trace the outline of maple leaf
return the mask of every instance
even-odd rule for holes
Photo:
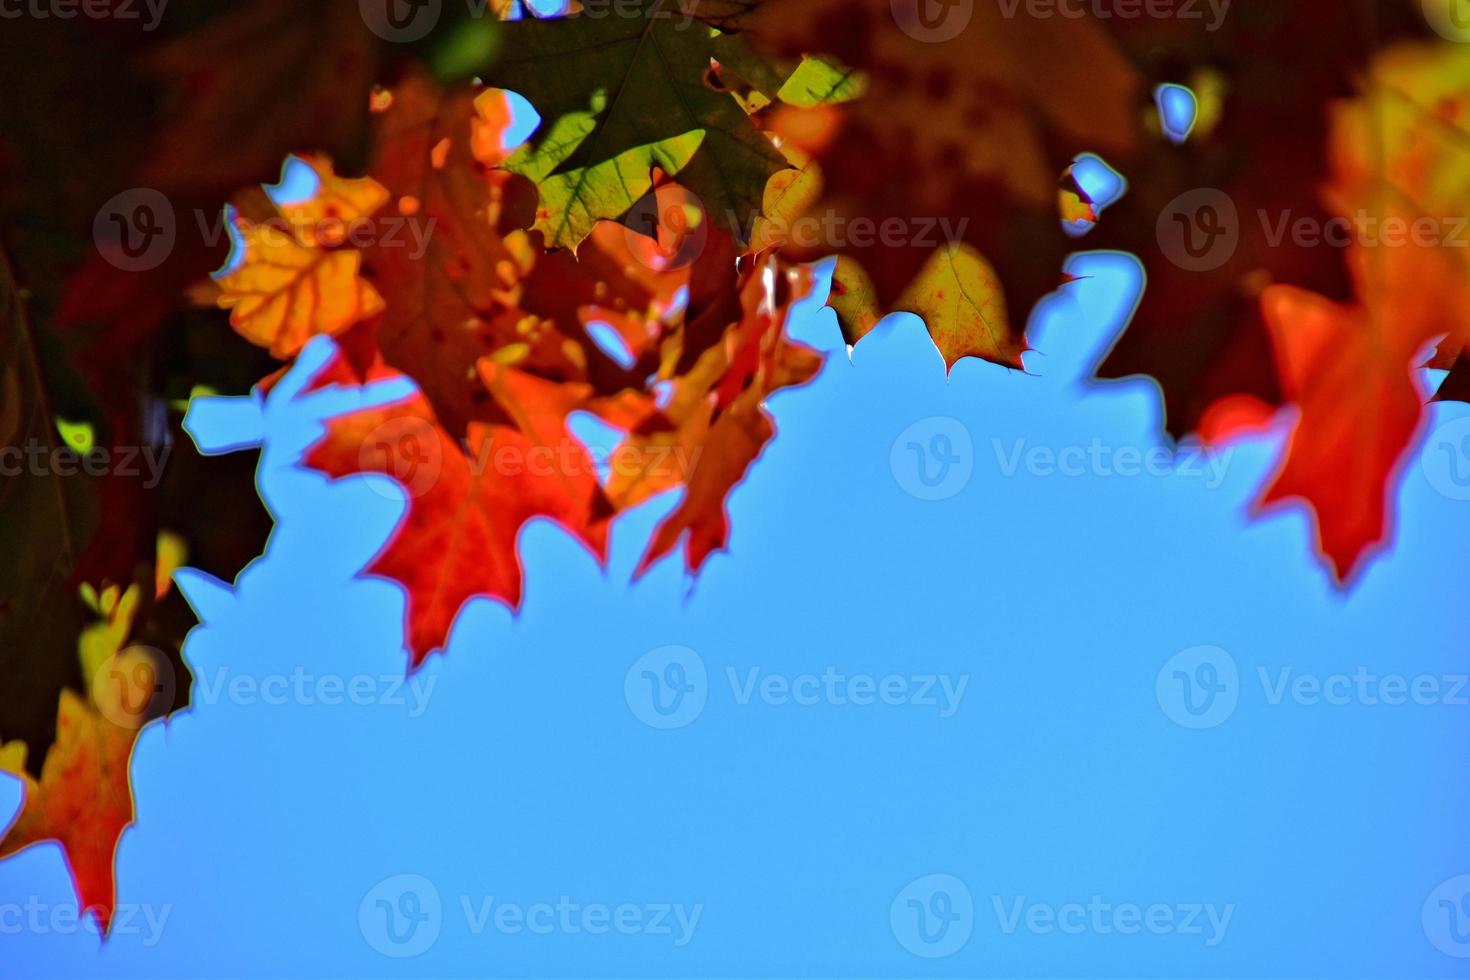
[[[385,225],[417,230],[423,247],[411,248],[412,235],[386,236],[365,250],[365,273],[384,298],[385,308],[378,339],[387,363],[413,377],[433,403],[435,414],[451,431],[463,433],[469,422],[483,417],[489,398],[474,376],[475,361],[508,344],[527,344],[531,364],[571,376],[577,373],[558,330],[528,318],[519,305],[520,283],[535,262],[535,245],[519,224],[529,224],[530,205],[505,172],[494,169],[504,156],[503,138],[512,118],[505,92],[469,84],[446,90],[416,71],[383,96],[378,108],[372,176],[390,191],[390,201],[381,214]]]
[[[1275,231],[1282,219],[1323,227],[1334,215],[1318,193],[1328,177],[1328,103],[1352,95],[1375,50],[1401,37],[1429,33],[1417,7],[1377,0],[1349,13],[1331,0],[1298,0],[1289,5],[1237,4],[1213,31],[1182,21],[1109,21],[1106,28],[1158,82],[1186,84],[1199,94],[1200,116],[1192,134],[1181,144],[1154,138],[1144,153],[1114,162],[1128,173],[1129,193],[1108,208],[1084,243],[1140,257],[1149,279],[1130,324],[1096,372],[1105,379],[1147,375],[1160,381],[1167,429],[1178,438],[1196,429],[1213,404],[1239,393],[1274,406],[1282,396],[1273,366],[1273,344],[1262,315],[1261,290],[1270,283],[1290,283],[1346,305],[1353,300],[1353,283],[1340,249],[1307,246]],[[1220,241],[1206,269],[1180,265],[1186,258],[1160,231],[1160,223],[1182,220],[1199,230],[1197,245]],[[1223,222],[1229,237],[1210,240],[1198,215],[1224,198],[1231,201],[1238,220]],[[1282,91],[1282,79],[1290,79],[1289,94]]]
[[[170,705],[172,693],[171,670],[153,650],[123,647],[140,604],[140,588],[132,585],[125,594],[111,588],[97,607],[103,618],[81,634],[79,645],[88,694],[85,698],[70,690],[61,691],[56,712],[56,740],[46,753],[38,779],[26,771],[27,746],[19,740],[0,746],[0,769],[22,778],[26,796],[22,812],[0,840],[0,857],[47,840],[61,844],[81,906],[95,916],[102,931],[108,930],[115,901],[114,858],[119,839],[134,815],[128,764],[140,726]]]
[[[307,453],[307,465],[338,478],[364,473],[384,473],[403,484],[410,500],[403,522],[366,572],[399,581],[407,592],[406,639],[414,667],[445,643],[454,618],[468,599],[484,595],[519,607],[523,577],[515,542],[524,523],[538,516],[549,517],[575,533],[599,557],[606,548],[606,509],[591,460],[563,427],[564,416],[586,396],[583,389],[541,381],[489,362],[480,367],[486,384],[532,434],[506,425],[471,424],[465,444],[446,433],[421,395],[385,408],[355,413],[328,423],[326,435]]]
[[[923,317],[949,365],[966,355],[1016,367],[1022,363],[1024,318],[1038,299],[1062,283],[1061,264],[1069,245],[1059,228],[1058,185],[1074,156],[1084,150],[1131,156],[1138,143],[1135,105],[1142,78],[1093,19],[1006,17],[1002,5],[965,5],[959,36],[937,40],[916,24],[901,24],[888,0],[817,0],[813,2],[684,0],[684,9],[721,28],[748,33],[751,43],[777,57],[824,52],[873,79],[862,96],[845,104],[835,132],[816,154],[825,191],[816,205],[838,219],[831,239],[794,254],[809,257],[840,249],[843,259],[834,278],[832,304],[851,342],[860,339],[886,312],[905,310]],[[827,92],[805,92],[807,103],[829,95],[848,97],[849,74],[836,73]]]
[[[689,281],[688,262],[663,268],[643,235],[612,223],[596,227],[576,251],[544,252],[540,235],[531,230],[536,192],[526,180],[499,167],[512,152],[506,141],[513,114],[506,91],[469,84],[446,90],[416,73],[382,96],[373,176],[390,190],[390,202],[378,216],[386,228],[402,222],[422,234],[424,246],[418,253],[400,239],[375,242],[365,250],[363,274],[382,294],[386,307],[378,325],[378,342],[387,363],[413,377],[431,402],[437,419],[450,431],[462,435],[471,421],[504,422],[476,375],[475,366],[482,356],[510,357],[519,368],[550,378],[591,385],[608,394],[640,383],[639,376],[591,342],[587,329],[598,322],[613,326],[636,357],[652,347],[681,287]]]
[[[537,225],[551,246],[576,247],[600,219],[619,219],[650,189],[653,169],[662,169],[699,198],[718,224],[743,238],[758,211],[767,180],[787,163],[729,93],[705,84],[716,50],[711,30],[683,16],[672,0],[643,0],[614,16],[574,16],[557,20],[512,22],[504,27],[505,55],[485,72],[485,81],[518,90],[552,124],[508,166],[535,179],[541,191],[541,213]]]
[[[672,353],[671,372],[686,364],[684,373],[672,377],[669,404],[636,423],[614,457],[619,462],[609,480],[608,495],[621,510],[681,484],[687,487],[683,500],[656,530],[637,572],[642,573],[686,538],[686,562],[690,571],[698,571],[713,552],[724,547],[728,538],[727,497],[776,432],[762,402],[777,390],[806,383],[823,363],[820,354],[789,339],[784,330],[792,305],[808,295],[811,283],[806,270],[784,269],[776,257],[769,253],[750,264],[736,284],[723,285],[691,307],[692,318],[680,343],[718,327],[720,340],[701,349],[697,342]]]
[[[1344,305],[1297,287],[1271,286],[1262,295],[1263,312],[1275,344],[1282,388],[1300,414],[1280,468],[1262,500],[1266,504],[1301,497],[1316,515],[1319,551],[1329,560],[1339,580],[1347,580],[1388,532],[1387,499],[1423,417],[1422,397],[1413,377],[1419,353],[1439,336],[1449,338],[1444,346],[1456,351],[1470,339],[1470,266],[1451,234],[1462,222],[1470,164],[1470,53],[1455,45],[1410,45],[1387,52],[1373,65],[1360,98],[1339,105],[1332,114],[1331,141],[1332,177],[1323,194],[1350,239],[1347,257],[1356,299]]]
[[[293,357],[315,334],[335,334],[382,311],[385,305],[375,289],[358,275],[362,256],[353,248],[340,248],[355,222],[373,213],[386,200],[387,191],[370,178],[348,179],[337,177],[323,158],[312,161],[320,184],[308,201],[270,208],[272,214],[261,216],[261,205],[242,204],[235,223],[245,249],[239,267],[218,278],[218,305],[231,311],[231,325],[248,340],[269,349],[276,358]]]

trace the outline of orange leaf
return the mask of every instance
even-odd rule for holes
[[[400,582],[407,592],[407,639],[413,667],[444,645],[455,616],[467,599],[487,595],[516,608],[522,595],[522,571],[516,549],[518,534],[526,522],[538,516],[550,517],[575,534],[600,558],[605,554],[608,509],[585,449],[564,430],[564,418],[583,394],[577,388],[540,380],[485,361],[480,370],[493,395],[525,429],[472,422],[466,444],[459,443],[438,423],[425,399],[419,396],[386,408],[352,414],[329,423],[326,436],[308,453],[307,464],[334,477],[373,472],[393,476],[408,492],[408,509],[403,520],[368,572]]]
[[[358,275],[362,256],[354,249],[337,248],[353,223],[372,213],[386,200],[387,191],[372,180],[336,178],[329,164],[319,159],[313,163],[321,185],[307,202],[279,207],[271,217],[238,214],[235,222],[244,243],[244,258],[237,269],[219,278],[218,305],[231,311],[231,325],[247,340],[270,349],[272,355],[283,360],[293,356],[316,334],[339,334],[355,323],[381,312],[385,304],[375,289]]]

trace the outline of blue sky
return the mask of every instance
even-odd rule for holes
[[[672,560],[629,584],[651,526],[672,504],[660,499],[619,522],[607,571],[549,524],[525,529],[526,605],[518,618],[488,600],[465,608],[449,646],[404,687],[400,590],[357,575],[401,515],[402,494],[380,477],[331,482],[293,466],[321,416],[361,401],[357,394],[294,398],[308,364],[266,402],[205,403],[190,425],[214,449],[265,438],[260,487],[279,522],[266,554],[229,587],[180,576],[204,621],[184,648],[197,680],[194,708],[143,731],[133,762],[138,819],[120,845],[118,899],[129,918],[106,944],[66,920],[74,901],[57,847],[37,845],[0,863],[0,974],[7,977],[406,976],[1404,976],[1470,977],[1470,712],[1462,596],[1470,506],[1437,458],[1470,414],[1465,405],[1436,405],[1430,454],[1410,464],[1399,492],[1398,544],[1343,595],[1310,556],[1305,518],[1287,511],[1252,521],[1247,511],[1279,448],[1280,432],[1161,471],[1157,460],[1158,397],[1146,381],[1092,387],[1082,381],[1121,323],[1141,283],[1131,259],[1099,254],[1073,259],[1084,280],[1036,314],[1030,377],[967,359],[949,376],[917,320],[894,317],[848,355],[829,312],[807,305],[795,332],[832,354],[816,382],[770,400],[781,433],[731,499],[732,545],[692,584]],[[15,783],[0,779],[0,813],[15,808]]]

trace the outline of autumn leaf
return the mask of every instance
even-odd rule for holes
[[[1062,283],[1061,262],[1070,246],[1059,228],[1058,184],[1075,155],[1085,150],[1128,157],[1139,143],[1135,104],[1142,84],[1138,72],[1097,22],[1089,18],[1007,18],[998,4],[966,5],[960,34],[936,39],[914,24],[900,25],[888,0],[818,0],[814,2],[685,0],[684,8],[723,29],[742,32],[773,58],[824,52],[872,79],[862,96],[844,105],[837,133],[817,154],[825,191],[815,206],[837,218],[830,240],[794,253],[803,258],[840,250],[844,260],[834,279],[834,304],[850,342],[859,338],[885,313],[902,309],[921,315],[949,363],[973,355],[1019,368],[1025,318],[1037,300]],[[832,95],[850,78],[835,74]]]
[[[522,190],[517,212],[517,188],[510,175],[494,168],[504,157],[503,137],[512,117],[505,92],[468,84],[445,90],[421,73],[413,73],[381,97],[375,122],[376,146],[370,174],[390,191],[390,202],[380,214],[384,226],[403,229],[397,236],[383,236],[365,251],[365,273],[386,301],[378,339],[387,363],[413,377],[431,401],[437,417],[452,431],[462,434],[471,420],[482,418],[489,400],[472,369],[479,358],[511,343],[526,344],[532,365],[575,374],[562,335],[552,327],[528,318],[519,306],[521,283],[535,262],[535,246],[525,231],[534,203]]]
[[[141,599],[139,587],[133,585],[125,594],[111,588],[97,607],[103,617],[81,634],[78,646],[88,693],[86,698],[69,689],[61,692],[56,713],[56,740],[46,753],[38,779],[26,771],[27,746],[19,740],[0,746],[0,769],[22,778],[26,796],[21,814],[0,840],[0,857],[39,842],[56,841],[62,846],[81,906],[95,916],[102,931],[108,930],[115,902],[114,856],[120,837],[134,815],[128,763],[141,725],[170,706],[173,690],[171,670],[155,651],[139,647],[125,648]]]
[[[370,179],[344,179],[336,176],[327,162],[319,160],[314,164],[321,185],[307,202],[275,207],[266,216],[241,209],[234,219],[245,252],[238,267],[218,278],[218,305],[231,311],[231,325],[247,340],[270,349],[272,355],[280,359],[294,356],[312,337],[322,333],[334,335],[382,311],[385,304],[375,289],[358,275],[362,258],[357,249],[340,247],[352,225],[375,211],[387,197],[386,190]]]
[[[1149,280],[1130,324],[1097,371],[1105,380],[1147,374],[1161,383],[1167,430],[1177,438],[1193,431],[1214,404],[1230,395],[1247,395],[1274,406],[1283,397],[1273,368],[1273,343],[1262,315],[1261,290],[1270,283],[1292,284],[1346,305],[1353,301],[1353,285],[1341,249],[1307,246],[1276,231],[1283,219],[1321,228],[1334,216],[1319,193],[1328,177],[1329,103],[1352,96],[1376,50],[1399,38],[1429,34],[1418,6],[1377,1],[1349,11],[1330,0],[1300,0],[1289,5],[1235,4],[1214,31],[1201,30],[1200,24],[1109,21],[1107,28],[1152,76],[1149,81],[1185,84],[1201,95],[1201,117],[1190,137],[1179,145],[1155,137],[1133,158],[1110,159],[1131,181],[1127,195],[1110,206],[1082,243],[1090,248],[1117,249],[1140,257]],[[1220,194],[1231,201],[1237,218],[1204,269],[1184,268],[1180,251],[1159,231],[1160,222],[1188,221],[1203,246],[1205,231],[1194,222],[1203,207],[1219,206]],[[1282,92],[1282,78],[1291,79],[1289,98]]]
[[[697,572],[713,552],[726,546],[729,530],[725,499],[776,433],[763,401],[776,391],[808,382],[821,366],[821,355],[791,340],[784,330],[792,306],[810,292],[809,274],[802,270],[783,270],[776,256],[767,254],[746,268],[738,283],[710,298],[704,310],[695,309],[686,335],[696,336],[733,314],[719,341],[698,351],[681,351],[671,363],[688,365],[686,372],[671,378],[673,392],[668,406],[636,425],[616,456],[622,465],[612,475],[607,492],[620,509],[682,484],[687,488],[683,500],[657,528],[638,570],[640,574],[684,540],[687,568]]]
[[[1418,428],[1422,407],[1408,364],[1413,348],[1405,348],[1403,339],[1384,338],[1365,310],[1337,305],[1315,294],[1286,286],[1273,286],[1261,298],[1266,318],[1276,343],[1283,390],[1300,411],[1282,466],[1262,499],[1264,506],[1298,497],[1308,502],[1316,515],[1319,548],[1340,580],[1348,579],[1368,549],[1382,542],[1387,531],[1386,506],[1393,473]]]
[[[606,539],[593,467],[575,442],[551,445],[509,426],[472,423],[465,444],[449,436],[420,396],[394,406],[350,415],[329,423],[325,437],[306,456],[307,465],[338,478],[364,473],[387,474],[405,487],[409,507],[389,543],[366,571],[401,583],[407,594],[406,641],[413,667],[445,644],[454,619],[465,602],[479,595],[497,599],[516,609],[521,601],[523,572],[515,545],[522,526],[534,517],[547,516],[573,531],[599,556],[605,549]],[[550,439],[558,409],[536,403],[537,396],[567,397],[555,387],[488,368],[503,398],[512,402],[542,440]]]
[[[1262,306],[1275,346],[1282,388],[1299,415],[1281,467],[1263,498],[1265,505],[1300,497],[1315,514],[1320,549],[1340,580],[1347,580],[1388,533],[1387,501],[1423,417],[1422,396],[1413,378],[1420,353],[1439,337],[1453,351],[1470,341],[1470,264],[1452,238],[1470,197],[1470,53],[1456,45],[1412,45],[1383,54],[1367,78],[1363,96],[1339,106],[1333,114],[1331,140],[1332,177],[1323,194],[1351,241],[1346,252],[1356,300],[1344,305],[1293,286],[1272,286],[1263,293]]]

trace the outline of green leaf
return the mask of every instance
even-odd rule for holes
[[[672,175],[683,171],[704,141],[704,131],[699,130],[624,152],[608,160],[570,169],[558,169],[597,130],[597,116],[589,112],[567,114],[555,122],[541,144],[524,147],[505,162],[504,167],[537,183],[541,196],[535,228],[544,235],[547,245],[575,248],[591,231],[599,219],[622,216],[652,189],[652,166],[656,166]]]
[[[863,73],[844,67],[830,59],[808,56],[803,59],[777,92],[777,99],[796,107],[807,108],[825,104],[836,104],[854,100],[866,93],[867,79]]]
[[[563,19],[520,21],[504,24],[503,57],[484,74],[485,83],[521,92],[549,124],[531,146],[506,164],[539,184],[543,194],[542,211],[557,215],[543,226],[548,245],[574,248],[600,219],[619,219],[649,188],[649,172],[659,166],[700,199],[716,222],[739,236],[758,213],[767,179],[788,164],[730,94],[706,84],[719,33],[684,15],[668,0],[649,0],[635,9],[623,4]]]

